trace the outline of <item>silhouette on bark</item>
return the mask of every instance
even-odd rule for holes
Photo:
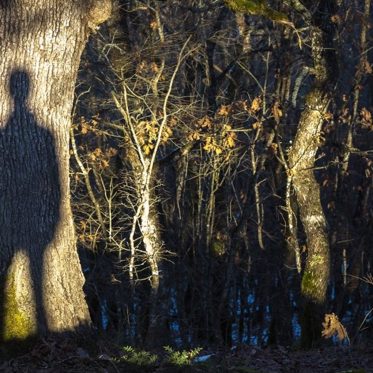
[[[36,310],[36,323],[33,327],[35,333],[44,334],[47,329],[47,325],[43,305],[43,257],[45,249],[54,237],[55,229],[59,219],[60,190],[59,175],[59,169],[56,156],[53,137],[50,132],[39,124],[27,106],[27,98],[29,90],[29,79],[27,73],[23,71],[15,71],[11,74],[9,89],[14,101],[14,109],[6,125],[0,132],[0,241],[3,252],[2,273],[6,275],[14,257],[20,252],[29,267],[24,269],[31,275],[29,289],[33,294],[34,303],[31,307]],[[3,302],[2,307],[3,323],[5,333],[1,333],[4,339],[8,337],[7,330],[12,329],[13,325],[8,324],[12,321],[7,315],[15,310],[9,309],[13,302]],[[7,297],[6,293],[12,288],[14,289],[18,286],[6,277],[2,281],[2,287],[5,292],[3,299]]]
[[[90,318],[83,290],[84,279],[77,252],[70,199],[69,156],[69,136],[75,83],[81,55],[90,33],[109,17],[111,9],[111,0],[92,0],[85,2],[54,0],[13,0],[0,3],[0,33],[2,41],[0,45],[0,98],[1,163],[0,232],[0,274],[3,280],[1,296],[2,312],[2,342],[25,340],[37,335],[74,332],[84,326],[90,325]]]

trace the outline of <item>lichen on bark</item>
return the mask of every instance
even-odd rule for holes
[[[23,252],[19,252],[14,258],[12,264],[9,268],[6,279],[1,301],[2,305],[2,333],[1,338],[3,342],[18,341],[23,341],[36,335],[37,331],[37,322],[35,306],[32,294],[32,287],[30,274],[29,261],[27,257]]]
[[[4,327],[2,339],[5,342],[12,340],[24,340],[31,336],[36,334],[36,326],[29,314],[24,310],[22,308],[17,301],[14,283],[14,279],[13,278],[11,284],[4,295]]]
[[[311,299],[317,298],[316,294],[318,293],[318,277],[316,273],[314,271],[310,270],[306,270],[303,275],[301,285],[302,294],[305,296],[309,297]]]
[[[265,0],[225,0],[225,2],[229,8],[233,11],[237,12],[246,13],[263,16],[273,21],[286,23],[290,22],[288,17],[285,13],[277,11],[268,6]]]

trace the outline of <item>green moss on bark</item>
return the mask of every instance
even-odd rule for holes
[[[321,333],[322,319],[324,308],[325,293],[323,284],[323,280],[321,271],[323,270],[320,260],[322,259],[320,255],[315,255],[308,264],[309,266],[305,271],[302,278],[301,288],[304,303],[301,318],[301,326],[302,330],[301,337],[301,347],[306,348],[316,347],[320,344],[321,338]]]
[[[302,278],[301,288],[302,290],[302,295],[315,302],[321,304],[325,302],[326,291],[328,279],[328,268],[329,264],[328,253],[323,254],[314,254],[309,256],[305,271]]]
[[[11,272],[8,276],[7,283],[3,297],[3,319],[2,338],[3,342],[7,342],[17,340],[21,341],[33,336],[36,334],[36,324],[31,311],[27,312],[27,306],[20,304],[17,298],[17,295],[15,274]]]
[[[234,11],[239,12],[246,13],[263,16],[273,21],[278,22],[289,22],[289,19],[285,13],[280,12],[273,9],[268,6],[265,0],[225,0],[228,7]]]
[[[311,298],[315,298],[315,297],[318,292],[318,281],[317,277],[314,273],[314,272],[310,270],[306,270],[302,278],[301,288],[302,290],[302,294],[306,296]]]
[[[315,275],[312,271],[306,271],[303,276],[302,281],[302,292],[305,296],[314,297],[317,292],[317,279]]]

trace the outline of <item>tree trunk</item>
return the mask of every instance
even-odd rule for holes
[[[0,294],[2,319],[1,338],[3,342],[19,340],[49,332],[57,333],[72,331],[91,322],[83,291],[84,279],[76,249],[74,230],[70,202],[69,177],[69,130],[74,91],[74,85],[82,51],[87,40],[88,30],[104,20],[102,14],[108,14],[109,4],[99,16],[95,16],[98,6],[90,2],[83,7],[78,1],[46,0],[9,0],[0,2],[0,52],[2,59],[0,66],[0,233],[1,286],[4,293]]]
[[[329,96],[328,92],[330,85],[333,80],[331,72],[333,65],[330,54],[332,35],[331,29],[327,35],[325,27],[330,21],[330,9],[321,9],[329,5],[320,4],[319,14],[323,14],[324,19],[312,20],[311,37],[311,46],[313,61],[313,67],[312,71],[315,77],[314,83],[305,100],[305,109],[302,113],[294,142],[289,152],[289,177],[294,188],[299,208],[300,217],[307,239],[307,259],[302,278],[301,290],[304,303],[302,313],[302,345],[309,348],[321,339],[321,325],[329,279],[330,256],[326,220],[322,207],[320,197],[320,187],[314,175],[314,170],[317,151],[319,147],[322,125],[329,101]]]
[[[289,154],[289,160],[292,184],[296,194],[301,220],[307,239],[307,254],[306,266],[302,278],[301,291],[305,301],[303,312],[302,339],[306,348],[314,342],[307,343],[305,339],[318,340],[321,336],[321,315],[329,280],[329,245],[326,227],[326,221],[320,201],[320,187],[315,178],[313,171],[323,117],[323,113],[326,103],[322,93],[315,89],[307,96],[309,106],[302,114],[296,138]]]
[[[146,345],[150,347],[161,344],[166,335],[165,324],[165,307],[162,303],[161,298],[163,287],[163,283],[161,275],[161,257],[164,246],[161,234],[159,218],[157,208],[157,199],[155,193],[155,171],[152,172],[150,165],[150,159],[143,154],[141,163],[140,154],[135,150],[135,146],[128,145],[126,157],[133,169],[133,180],[137,203],[136,210],[133,217],[130,238],[129,240],[131,253],[129,267],[130,282],[134,290],[137,275],[136,267],[139,262],[147,263],[149,272],[150,290],[148,298],[148,322],[145,340]],[[140,232],[142,248],[138,246],[137,240],[135,235],[138,230]],[[162,343],[166,343],[165,339]]]

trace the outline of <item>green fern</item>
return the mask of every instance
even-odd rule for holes
[[[196,348],[189,351],[185,350],[181,351],[177,351],[173,350],[171,346],[165,346],[164,349],[167,353],[166,362],[168,364],[174,365],[179,367],[191,365],[193,361],[198,355],[201,351],[203,349],[199,348]]]
[[[129,346],[125,346],[124,348],[123,346],[123,352],[124,352],[121,358],[121,360],[127,362],[127,363],[139,366],[150,366],[155,365],[158,360],[158,356],[142,350],[137,351],[133,347]]]

